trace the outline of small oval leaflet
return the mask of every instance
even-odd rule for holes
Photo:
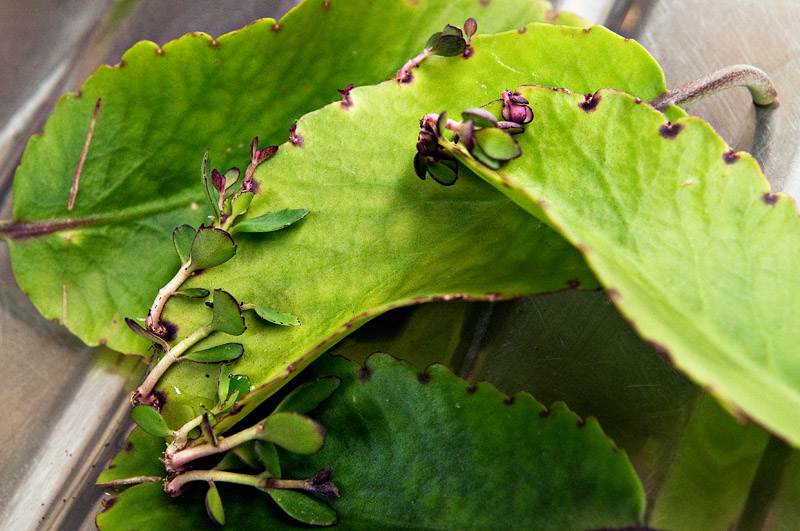
[[[166,437],[172,434],[165,421],[158,411],[148,406],[142,405],[138,405],[133,408],[131,415],[135,423],[146,432],[156,437]]]
[[[239,304],[230,294],[220,289],[214,290],[213,305],[213,315],[211,323],[214,329],[235,336],[241,335],[245,330],[245,325]]]
[[[182,264],[188,263],[191,253],[193,241],[197,232],[194,228],[189,225],[184,224],[176,228],[173,232],[173,242],[177,253],[180,259]]]
[[[209,518],[215,523],[221,526],[225,526],[225,515],[224,510],[219,492],[216,486],[213,482],[210,482],[210,487],[206,494],[205,501],[206,510],[207,510]]]
[[[280,211],[267,213],[258,217],[244,220],[233,225],[231,232],[234,233],[240,232],[249,233],[271,232],[285,228],[302,219],[310,212],[305,209],[285,209]]]
[[[487,127],[476,131],[475,136],[476,143],[487,156],[497,161],[507,161],[518,157],[522,154],[519,144],[511,135],[500,129]]]
[[[198,351],[191,352],[179,358],[179,361],[188,361],[198,363],[214,363],[234,361],[243,355],[244,350],[242,345],[237,343],[226,343]]]
[[[324,428],[314,420],[298,413],[282,411],[272,414],[264,420],[264,430],[261,438],[271,442],[291,452],[299,454],[312,454],[317,452],[324,446],[325,436]]]
[[[498,119],[489,111],[483,108],[471,108],[462,112],[462,116],[465,121],[471,119],[475,120],[475,127],[495,127],[498,123]]]
[[[272,498],[286,514],[300,521],[310,525],[329,526],[335,524],[337,520],[336,512],[328,506],[325,502],[309,496],[300,492],[283,489],[265,489]]]
[[[287,326],[298,326],[301,324],[298,317],[290,313],[282,312],[266,306],[260,305],[253,305],[253,309],[259,317],[269,322],[280,325]]]
[[[280,478],[281,474],[279,459],[275,445],[268,441],[258,440],[260,441],[255,441],[255,452],[259,460],[264,466],[271,477]]]

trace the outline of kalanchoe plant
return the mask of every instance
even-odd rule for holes
[[[441,32],[434,33],[428,40],[422,52],[407,62],[397,73],[395,79],[399,82],[405,83],[411,80],[411,70],[421,64],[428,56],[435,55],[449,57],[463,54],[468,57],[471,53],[470,42],[477,29],[477,21],[473,18],[468,18],[464,24],[464,33],[460,28],[447,24]]]

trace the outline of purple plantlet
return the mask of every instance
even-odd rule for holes
[[[507,91],[503,91],[502,96],[503,105],[502,114],[504,120],[521,124],[526,124],[531,122],[534,116],[533,112],[528,105],[529,102],[524,98],[515,92]]]
[[[352,104],[352,99],[349,94],[354,87],[354,83],[350,83],[343,89],[338,89],[338,91],[342,96],[341,105],[344,107],[350,107]]]

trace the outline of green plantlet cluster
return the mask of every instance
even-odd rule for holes
[[[267,493],[286,514],[306,524],[331,525],[336,522],[336,513],[323,501],[308,494],[313,493],[324,496],[340,496],[337,487],[330,480],[331,468],[324,468],[311,478],[304,480],[282,479],[276,445],[291,453],[307,455],[319,452],[325,444],[325,431],[321,425],[304,414],[316,408],[333,394],[342,380],[336,377],[324,377],[301,385],[286,396],[275,408],[271,414],[251,427],[223,437],[215,432],[216,419],[234,406],[237,398],[250,390],[249,380],[241,375],[230,375],[226,364],[221,364],[217,384],[217,403],[177,430],[170,430],[166,421],[155,408],[139,404],[132,409],[133,421],[150,436],[169,440],[163,459],[167,475],[164,484],[164,491],[171,497],[182,495],[190,482],[200,481],[209,484],[204,501],[208,516],[215,524],[224,525],[226,520],[223,501],[215,483],[222,482],[250,486]],[[196,460],[218,456],[216,465],[207,470],[200,470],[194,467]],[[125,485],[151,481],[158,478],[133,478],[109,482],[105,485]]]

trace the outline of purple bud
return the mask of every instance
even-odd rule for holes
[[[278,146],[272,145],[274,146],[268,146],[261,150],[257,151],[257,157],[255,161],[256,164],[259,164],[264,161],[273,156],[278,150]]]
[[[471,39],[477,31],[477,23],[474,18],[470,18],[465,21],[464,26],[464,33],[466,37],[466,41],[469,46]]]
[[[223,193],[225,189],[226,181],[225,177],[216,169],[213,169],[211,177],[212,179],[212,184],[219,193]]]
[[[533,117],[533,111],[527,106],[528,101],[517,93],[505,90],[502,94],[503,105],[502,114],[504,120],[514,122],[520,124],[526,124],[532,121]]]

